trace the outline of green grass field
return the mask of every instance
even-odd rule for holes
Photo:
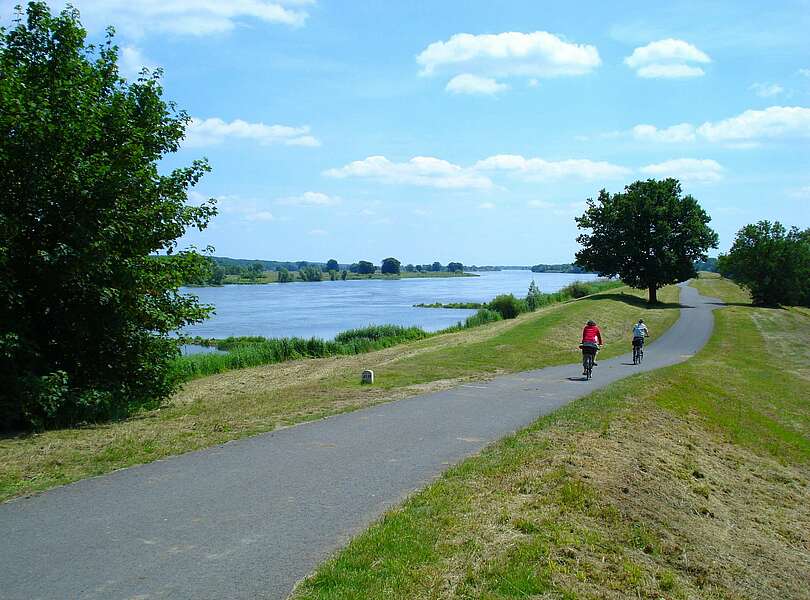
[[[677,319],[677,288],[665,288],[660,297],[669,304],[650,309],[642,300],[643,293],[624,289],[566,303],[551,305],[513,320],[495,322],[467,330],[432,337],[365,354],[330,358],[299,360],[232,371],[190,381],[165,407],[119,422],[0,439],[0,499],[33,492],[87,477],[299,423],[412,395],[450,387],[465,381],[487,378],[497,374],[552,364],[574,363],[579,360],[578,343],[582,325],[590,317],[598,320],[607,340],[606,355],[616,355],[626,351],[630,343],[630,325],[642,315],[656,337]],[[360,371],[374,368],[377,382],[373,387],[360,385]]]
[[[716,329],[707,347],[686,363],[624,380],[572,404],[451,469],[439,480],[388,514],[304,581],[293,596],[296,600],[464,598],[498,599],[529,598],[773,598],[809,598],[810,591],[810,352],[806,343],[795,344],[810,337],[810,316],[806,311],[762,309],[748,306],[746,293],[723,279],[697,281],[701,291],[737,304],[716,312]]]

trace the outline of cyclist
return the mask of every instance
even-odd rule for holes
[[[639,319],[638,323],[635,324],[633,328],[633,347],[643,347],[644,343],[644,338],[648,337],[649,335],[647,326],[644,323],[643,319]]]
[[[587,371],[585,367],[586,358],[589,354],[593,354],[595,356],[599,348],[603,343],[601,333],[597,325],[593,320],[589,320],[583,330],[582,335],[582,341],[580,347],[583,353],[583,375],[587,375]],[[592,365],[597,366],[596,361]]]

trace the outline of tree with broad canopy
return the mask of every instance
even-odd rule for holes
[[[657,303],[657,290],[665,285],[686,280],[696,275],[694,263],[699,260],[706,260],[708,248],[717,248],[718,236],[708,225],[711,219],[691,195],[683,195],[679,181],[672,178],[661,180],[637,181],[625,187],[623,192],[611,194],[603,189],[596,200],[588,198],[586,212],[575,219],[579,229],[591,231],[577,236],[577,242],[583,246],[576,254],[577,264],[602,276],[612,277],[617,275],[630,286],[648,290],[650,303]]]
[[[383,259],[381,266],[381,274],[394,274],[399,275],[401,271],[401,264],[399,260],[392,257]]]
[[[45,2],[31,2],[9,29],[0,29],[0,297],[0,429],[71,424],[125,416],[138,407],[155,406],[175,389],[170,363],[179,353],[179,341],[171,334],[179,328],[204,319],[211,310],[178,289],[183,283],[206,277],[210,269],[206,259],[193,251],[178,251],[178,239],[190,228],[204,229],[216,211],[213,200],[189,206],[186,194],[210,168],[204,160],[162,175],[157,167],[162,158],[178,150],[190,118],[162,98],[161,73],[143,70],[137,81],[127,82],[119,73],[112,29],[99,46],[88,45],[77,11],[70,7],[54,16]]]
[[[749,290],[754,304],[763,305],[801,305],[810,306],[810,229],[802,230],[795,227],[787,229],[779,222],[761,221],[743,227],[737,234],[729,253],[719,258],[718,269],[721,274],[732,279]]]

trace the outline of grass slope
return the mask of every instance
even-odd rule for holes
[[[404,598],[724,598],[810,598],[810,353],[807,344],[795,344],[810,337],[810,315],[801,311],[751,308],[740,289],[725,280],[698,281],[701,291],[741,304],[716,312],[716,331],[706,348],[687,363],[624,380],[566,407],[450,470],[444,477],[391,512],[306,580],[292,597],[298,600]]]
[[[643,293],[628,290],[616,291],[562,304],[551,305],[513,320],[501,321],[464,331],[440,335],[362,355],[294,361],[233,371],[190,381],[165,407],[120,422],[0,439],[0,500],[33,492],[91,476],[286,426],[423,392],[447,388],[462,381],[485,378],[498,374],[553,364],[574,363],[580,359],[577,345],[583,322],[592,317],[599,322],[607,341],[605,353],[613,356],[628,350],[631,324],[642,315],[649,324],[653,337],[659,335],[677,319],[677,288],[665,288],[660,297],[670,304],[651,309],[641,300]],[[360,386],[360,372],[367,367],[375,370],[375,386]]]

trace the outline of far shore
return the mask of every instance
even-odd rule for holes
[[[398,275],[376,273],[372,274],[364,274],[348,273],[345,280],[394,280],[418,278],[450,278],[481,277],[477,274],[464,272],[403,272]],[[225,279],[221,285],[208,284],[204,285],[188,285],[184,287],[221,287],[225,285],[258,285],[278,283],[278,271],[269,271],[264,273],[262,277],[257,279],[251,279],[229,275]],[[321,281],[331,281],[329,272],[323,273]],[[286,283],[303,283],[303,280],[297,278]],[[339,272],[335,280],[339,281],[343,280]],[[292,276],[297,272],[290,272]]]

